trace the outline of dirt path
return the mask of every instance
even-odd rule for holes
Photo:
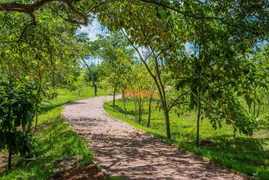
[[[176,179],[234,179],[246,179],[227,170],[221,168],[207,161],[197,159],[190,154],[176,148],[174,148],[159,141],[150,135],[127,124],[109,117],[102,108],[102,104],[106,101],[112,100],[112,96],[107,96],[103,97],[98,97],[79,101],[66,105],[63,111],[63,115],[69,122],[73,129],[89,142],[89,146],[93,149],[95,160],[112,175],[121,176],[125,176],[129,179],[158,180],[165,179],[169,180]]]

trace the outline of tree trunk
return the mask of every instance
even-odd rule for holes
[[[197,118],[197,128],[196,141],[196,145],[199,146],[200,142],[199,144],[199,139],[200,135],[199,137],[200,129],[200,122],[201,108],[200,96],[200,92],[198,92],[198,100],[197,105],[198,109]]]
[[[138,117],[139,119],[138,120],[140,124],[142,120],[142,106],[143,106],[142,102],[142,98],[140,96],[138,99]]]
[[[115,108],[115,102],[116,98],[115,100],[116,92],[117,85],[115,83],[114,87],[113,98],[113,108]]]
[[[97,96],[97,87],[95,83],[93,73],[90,68],[86,61],[84,61],[86,60],[82,58],[82,59],[88,70],[90,74],[92,82],[92,85],[94,89],[94,96]]]
[[[11,167],[12,153],[12,139],[11,135],[12,137],[11,132],[11,108],[9,108],[8,115],[7,119],[8,117],[8,168],[10,171]]]
[[[125,94],[123,89],[122,98],[123,96],[124,108],[124,117],[126,118],[127,111],[126,106],[126,99]]]
[[[162,104],[163,108],[164,116],[165,116],[166,130],[167,138],[170,139],[171,139],[170,125],[169,112],[169,111],[166,99],[166,94],[165,89],[163,85],[161,85],[162,90],[159,89],[160,94],[162,98],[161,99]]]
[[[94,91],[94,96],[97,96],[97,87],[95,83],[93,83]]]
[[[166,125],[166,130],[167,138],[170,139],[171,139],[170,124],[169,116],[169,112],[167,108],[168,107],[164,107],[164,113]]]
[[[136,97],[134,97],[133,101],[134,99],[135,111],[135,121],[139,120],[138,119],[138,113],[136,112],[138,112],[137,108],[137,104]]]
[[[94,89],[94,96],[97,96],[97,87],[94,80],[93,71],[90,71],[90,68],[89,70],[91,75],[92,85]]]
[[[148,110],[148,119],[147,126],[149,129],[150,126],[151,114],[151,110],[152,98],[153,100],[152,96],[150,96]]]

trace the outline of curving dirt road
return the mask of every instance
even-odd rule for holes
[[[164,179],[168,180],[179,179],[221,179],[225,180],[230,179],[247,179],[247,178],[233,173],[228,170],[219,167],[209,161],[199,159],[188,153],[163,143],[150,135],[128,124],[112,118],[108,116],[102,107],[102,104],[106,101],[112,100],[112,96],[105,96],[101,97],[96,97],[67,104],[63,111],[63,117],[68,120],[69,123],[77,133],[81,135],[87,141],[89,146],[94,150],[94,157],[97,162],[113,176],[124,176],[129,179],[158,180]]]

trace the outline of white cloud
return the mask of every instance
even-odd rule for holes
[[[82,26],[77,30],[77,34],[83,32],[83,33],[87,33],[88,35],[88,39],[89,37],[90,41],[92,41],[96,40],[98,35],[100,34],[103,35],[107,32],[107,29],[106,28],[102,29],[102,27],[100,23],[99,24],[98,20],[93,20],[93,22],[88,26]]]

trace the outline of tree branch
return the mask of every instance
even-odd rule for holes
[[[0,3],[0,11],[5,11],[9,12],[11,11],[16,12],[20,12],[29,14],[32,18],[33,19],[33,23],[36,24],[36,19],[34,13],[35,11],[39,9],[46,4],[53,2],[59,2],[58,0],[41,0],[39,1],[31,4],[13,3]],[[81,0],[61,0],[60,2],[63,2],[67,4],[71,11],[83,19],[83,21],[74,20],[68,19],[65,18],[65,20],[70,22],[73,23],[84,25],[88,25],[88,17],[87,13],[84,13],[77,9],[72,3],[74,2],[78,2]]]
[[[187,91],[181,94],[169,105],[168,110],[170,111],[172,108],[173,107],[177,105],[180,98],[181,98],[190,92],[191,91]],[[185,103],[185,102],[184,101],[184,103]]]
[[[188,13],[190,12],[181,11],[177,8],[169,5],[167,4],[162,3],[161,1],[153,0],[139,0],[146,3],[148,3],[153,4],[158,6],[166,8],[183,15],[187,17],[189,17],[197,19],[212,19],[219,20],[223,21],[223,18],[216,17],[212,16],[203,16],[203,15]]]
[[[56,0],[42,0],[35,3],[31,4],[26,4],[14,3],[16,2],[12,3],[0,3],[0,11],[13,11],[20,12],[29,13],[29,14],[34,12],[36,10],[43,6],[45,4]]]
[[[160,93],[160,97],[163,103],[164,98],[161,90],[161,86],[160,83],[159,83],[157,78],[150,69],[148,65],[140,52],[138,48],[139,47],[136,47],[129,37],[127,35],[123,30],[121,30],[123,34],[128,41],[135,50],[139,56],[142,62],[145,66],[148,71],[153,79]]]
[[[68,7],[76,14],[82,18],[83,18],[83,22],[81,22],[81,24],[87,26],[88,24],[88,18],[87,14],[85,14],[79,10],[72,4],[74,2],[70,0],[71,1],[67,2]],[[78,22],[80,21],[75,21]]]

